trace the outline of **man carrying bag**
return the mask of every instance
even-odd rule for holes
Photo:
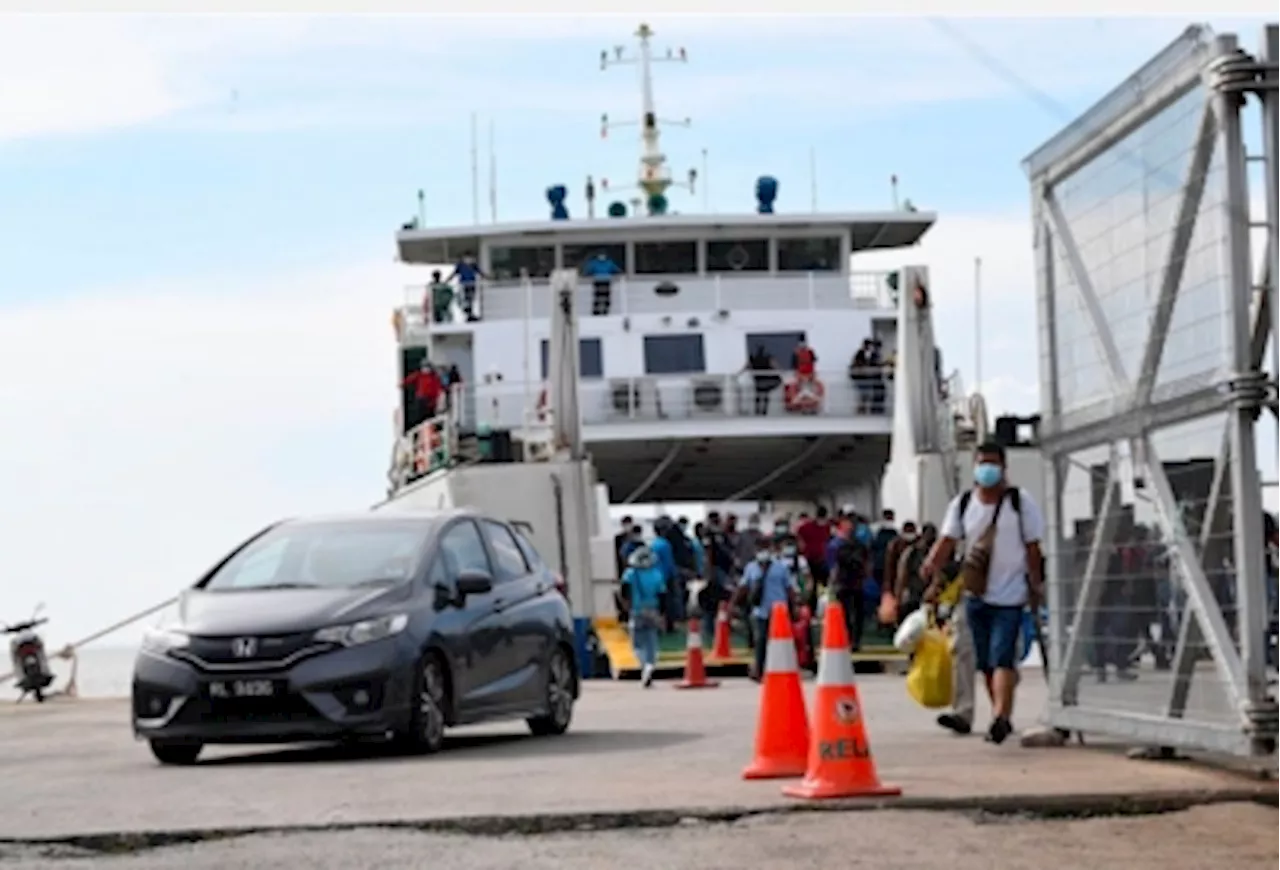
[[[1007,484],[1005,448],[996,442],[985,442],[975,451],[974,488],[958,496],[948,507],[939,540],[921,567],[921,573],[931,581],[924,600],[933,604],[942,593],[941,568],[951,560],[958,540],[967,542],[960,577],[965,595],[960,602],[972,637],[977,669],[983,674],[995,715],[986,735],[989,741],[999,745],[1014,731],[1011,720],[1018,677],[1018,640],[1022,629],[1024,608],[1038,612],[1043,593],[1043,563],[1039,543],[1044,533],[1044,522],[1039,507],[1025,490]]]

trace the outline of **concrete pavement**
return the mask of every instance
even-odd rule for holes
[[[163,848],[131,855],[108,856],[67,849],[43,850],[0,846],[0,868],[7,870],[82,870],[87,864],[103,870],[230,870],[415,870],[428,865],[456,870],[608,870],[639,867],[649,870],[791,870],[798,867],[881,870],[912,870],[945,865],[950,870],[1044,870],[1048,868],[1094,867],[1133,870],[1199,870],[1220,867],[1236,870],[1274,870],[1277,864],[1276,809],[1246,805],[1201,807],[1167,815],[1070,821],[1023,821],[994,824],[990,820],[949,813],[878,812],[874,816],[833,814],[754,818],[734,824],[688,825],[669,830],[620,831],[532,836],[481,837],[367,829],[334,833],[290,833],[261,835]]]
[[[750,760],[758,695],[754,683],[727,680],[718,690],[678,693],[662,683],[646,691],[633,683],[593,682],[586,687],[571,733],[557,738],[530,738],[521,722],[457,731],[442,754],[432,757],[396,757],[377,750],[212,748],[196,768],[163,768],[153,761],[145,745],[131,740],[125,701],[66,701],[39,706],[0,705],[0,839],[49,838],[128,832],[347,825],[396,821],[589,813],[622,814],[687,809],[715,815],[795,805],[780,795],[778,782],[742,782],[739,771]],[[1107,747],[1025,750],[1012,741],[998,748],[977,737],[957,738],[937,730],[932,715],[909,702],[900,677],[868,677],[859,682],[872,746],[883,779],[902,785],[908,805],[969,806],[975,800],[998,799],[1008,807],[1043,805],[1045,796],[1228,792],[1256,789],[1274,796],[1276,787],[1203,766],[1129,761]],[[1038,711],[1044,703],[1043,686],[1028,680],[1021,709]],[[487,823],[478,830],[504,830],[503,825]]]

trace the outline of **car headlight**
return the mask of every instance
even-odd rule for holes
[[[315,641],[335,643],[348,647],[383,639],[399,633],[407,626],[408,618],[406,614],[396,614],[346,625],[326,627],[316,632]]]
[[[183,648],[189,645],[190,640],[187,634],[172,628],[150,628],[144,634],[142,640],[143,649],[158,654],[162,654],[171,650]]]

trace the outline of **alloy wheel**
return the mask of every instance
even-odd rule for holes
[[[419,738],[422,745],[433,751],[442,744],[445,725],[444,703],[445,685],[443,675],[438,661],[433,658],[428,658],[423,662],[418,705],[418,716]]]
[[[557,651],[553,656],[550,664],[548,678],[548,708],[550,716],[557,726],[563,727],[567,724],[572,714],[573,702],[573,676],[567,659],[563,652]]]

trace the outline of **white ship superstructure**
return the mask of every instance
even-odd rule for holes
[[[397,319],[404,375],[417,370],[424,356],[443,370],[455,365],[462,382],[454,418],[460,433],[493,433],[519,450],[546,437],[552,271],[573,268],[582,275],[576,297],[582,435],[612,502],[784,498],[841,499],[871,510],[880,505],[880,480],[890,456],[895,419],[916,429],[909,439],[919,449],[940,398],[931,334],[916,334],[910,344],[916,391],[927,398],[900,410],[900,312],[929,294],[927,270],[907,265],[893,272],[858,270],[861,253],[914,246],[934,223],[934,214],[911,209],[815,213],[786,211],[778,198],[780,181],[765,175],[741,195],[743,211],[733,214],[673,214],[666,198],[672,178],[660,145],[652,90],[650,32],[643,24],[638,34],[642,92],[641,157],[635,200],[613,202],[595,218],[595,184],[589,182],[581,214],[563,184],[548,188],[549,218],[543,221],[442,228],[407,226],[396,237],[401,261],[423,266],[423,283],[409,288]],[[463,257],[474,257],[480,271],[472,319],[454,304],[439,317],[429,302],[429,271],[448,270]],[[617,266],[602,308],[591,262],[602,256]],[[603,54],[602,65],[627,58],[618,50]]]

